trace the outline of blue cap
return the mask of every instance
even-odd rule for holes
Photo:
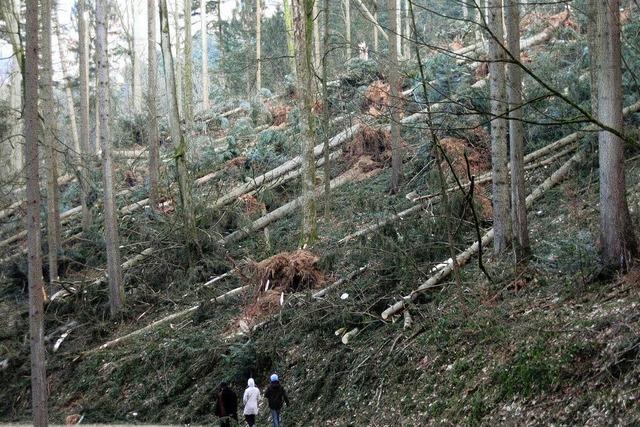
[[[277,374],[272,374],[270,378],[271,383],[272,382],[276,382],[279,381],[279,378]]]

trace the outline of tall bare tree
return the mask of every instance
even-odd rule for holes
[[[321,64],[322,103],[323,106],[321,119],[322,121],[322,136],[324,140],[324,148],[323,152],[324,160],[324,210],[325,220],[328,220],[331,206],[331,195],[330,174],[331,168],[329,148],[329,121],[328,80],[328,64],[327,64],[329,53],[329,0],[323,0],[323,8],[322,12],[323,20],[323,32]]]
[[[522,120],[522,70],[519,65],[512,62],[506,64],[507,78],[507,88],[509,108],[509,128],[511,175],[511,214],[516,262],[520,262],[527,257],[530,250],[527,218],[525,181],[524,172],[524,128]],[[507,33],[507,46],[511,55],[516,58],[520,58],[520,11],[519,0],[505,0],[505,25]]]
[[[180,126],[180,118],[178,108],[178,103],[173,61],[169,29],[167,0],[160,0],[160,15],[161,43],[165,81],[169,102],[169,124],[171,137],[175,148],[174,156],[176,163],[177,178],[180,195],[180,203],[184,226],[185,244],[192,259],[195,254],[197,241],[195,218],[192,201],[190,179],[186,162],[187,144]]]
[[[302,209],[302,237],[301,241],[303,245],[311,242],[317,239],[315,183],[315,159],[314,152],[316,129],[315,117],[312,111],[315,92],[313,88],[313,4],[314,0],[293,0],[295,42],[296,40],[297,83],[301,104],[300,108],[302,112],[300,123],[302,142],[302,190],[303,194]]]
[[[262,13],[262,7],[261,0],[256,0],[256,89],[259,93],[262,87],[262,78],[261,63],[262,59],[261,54],[261,39],[262,33],[261,29]]]
[[[397,9],[398,2],[395,0],[388,0],[387,2],[389,21],[389,47],[388,68],[387,72],[390,86],[390,101],[391,125],[392,153],[392,172],[390,186],[391,193],[395,194],[399,189],[402,165],[402,154],[400,150],[400,132],[399,101],[398,52],[398,34]]]
[[[605,266],[625,269],[630,266],[637,252],[637,245],[630,217],[626,196],[624,148],[623,140],[609,131],[601,130],[598,135],[599,146],[600,182],[600,220],[602,251],[602,261]],[[597,108],[598,118],[601,123],[620,132],[623,130],[622,97],[622,76],[620,26],[620,0],[591,0],[597,3],[596,25],[597,29],[596,51],[597,65],[597,89],[598,103]]]
[[[68,71],[66,60],[67,54],[64,49],[61,34],[57,11],[54,11],[52,18],[55,30],[58,49],[58,55],[63,77],[65,81],[64,85],[67,108],[67,113],[69,117],[70,127],[70,132],[73,143],[73,156],[78,164],[77,160],[81,152],[80,147],[75,108],[72,90],[72,78]]]
[[[157,62],[156,45],[157,41],[156,26],[156,0],[147,0],[148,24],[148,92],[147,96],[148,112],[148,134],[149,156],[149,192],[150,204],[155,211],[158,207],[159,199],[158,189],[159,181],[159,148],[157,114]]]
[[[78,46],[79,66],[80,88],[80,100],[79,104],[80,128],[79,140],[80,152],[80,174],[82,217],[82,228],[85,233],[90,229],[93,220],[91,212],[88,202],[89,194],[91,187],[90,182],[89,163],[89,159],[91,152],[89,140],[89,89],[88,46],[87,24],[85,13],[85,0],[78,0],[78,29],[79,41]]]
[[[350,0],[343,0],[344,13],[345,25],[345,31],[346,53],[346,59],[350,59],[352,55],[352,41],[351,34],[352,36],[350,5]]]
[[[192,46],[192,35],[191,14],[192,4],[191,0],[184,0],[184,67],[183,78],[184,80],[183,113],[187,129],[192,129],[193,121],[193,69]]]
[[[40,241],[40,202],[39,179],[38,124],[38,49],[39,16],[38,0],[26,0],[26,27],[24,103],[24,128],[25,140],[27,193],[26,206],[29,300],[30,348],[31,370],[31,387],[33,422],[36,427],[43,427],[48,425],[47,394],[43,325],[43,308],[44,294],[42,272],[42,259]]]
[[[202,70],[202,82],[203,102],[202,107],[205,111],[209,109],[209,85],[208,56],[208,17],[206,8],[207,4],[207,0],[201,0],[200,4],[201,24],[201,30]]]
[[[505,80],[505,54],[504,49],[502,0],[488,0],[488,28],[490,32],[489,43],[489,61],[491,113],[493,117],[491,123],[493,202],[494,252],[498,254],[503,252],[507,249],[511,239],[509,189],[509,174],[507,164],[507,121],[504,117],[507,111],[507,98]]]
[[[296,76],[296,66],[295,47],[294,36],[293,21],[292,0],[283,0],[283,8],[285,25],[285,29],[287,36],[287,41],[288,53],[290,60],[291,73]]]
[[[108,1],[96,1],[96,49],[97,57],[99,118],[100,138],[100,146],[102,154],[105,233],[107,260],[107,271],[109,286],[110,315],[114,316],[123,308],[125,300],[120,261],[120,254],[119,235],[113,185],[113,165],[110,140],[109,118],[110,114],[108,46]]]
[[[131,39],[131,50],[132,72],[133,79],[132,81],[133,103],[133,109],[134,113],[139,114],[142,108],[142,80],[141,76],[142,72],[139,44],[140,35],[136,27],[136,22],[138,18],[139,8],[138,1],[131,1],[130,5]]]
[[[48,248],[49,282],[52,283],[58,280],[58,252],[60,248],[61,236],[58,177],[58,148],[56,131],[57,125],[53,94],[52,77],[51,18],[52,4],[51,0],[41,0],[41,16],[42,46],[41,55],[42,59],[41,68],[41,86],[42,114],[44,121],[43,137],[46,153],[45,160],[47,175],[47,238]]]

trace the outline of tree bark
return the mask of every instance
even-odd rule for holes
[[[294,77],[297,73],[296,66],[296,58],[294,36],[293,21],[292,0],[283,0],[283,9],[284,13],[285,29],[287,36],[288,56],[289,54],[290,62],[291,72]]]
[[[141,60],[139,55],[138,40],[140,36],[136,30],[136,21],[138,18],[139,9],[137,3],[139,2],[134,0],[130,2],[131,8],[131,51],[132,73],[133,110],[134,114],[140,114],[142,107]]]
[[[44,124],[43,135],[46,152],[45,160],[47,175],[47,238],[48,248],[49,282],[52,283],[58,280],[58,253],[60,246],[60,209],[58,181],[58,151],[56,133],[56,115],[53,97],[52,80],[51,18],[52,5],[51,0],[41,0],[41,20],[42,40],[41,89],[42,113]]]
[[[201,34],[202,66],[202,80],[203,102],[202,107],[205,111],[209,109],[209,82],[208,59],[208,24],[206,7],[207,1],[205,0],[201,0],[200,4],[201,24]]]
[[[78,164],[79,164],[78,160],[81,152],[80,147],[75,109],[72,91],[72,77],[69,75],[66,62],[66,55],[63,48],[57,11],[53,15],[53,22],[56,34],[59,58],[65,85],[64,84],[68,114],[71,128],[70,131],[73,143],[73,147],[74,151],[73,156]]]
[[[102,153],[104,203],[105,233],[105,238],[107,258],[107,270],[109,285],[109,300],[111,317],[115,316],[123,308],[125,299],[120,262],[120,253],[119,236],[113,186],[113,165],[111,153],[109,121],[110,114],[108,48],[107,30],[108,20],[108,7],[107,2],[99,1],[96,4],[96,42],[98,77],[98,100],[99,110],[100,146]]]
[[[324,0],[322,13],[323,19],[323,34],[322,47],[323,53],[320,59],[321,63],[322,83],[322,114],[321,118],[322,122],[322,136],[324,140],[324,184],[325,188],[324,195],[324,212],[325,220],[329,219],[331,204],[330,179],[331,164],[329,157],[329,140],[329,102],[327,82],[328,82],[328,66],[327,62],[329,53],[329,14],[330,10],[329,5],[329,0]]]
[[[400,182],[402,162],[402,153],[400,152],[399,103],[398,52],[397,48],[399,39],[398,35],[397,18],[398,14],[396,9],[397,5],[397,0],[388,0],[388,13],[390,17],[389,42],[389,56],[388,60],[389,64],[388,72],[390,88],[390,104],[391,122],[392,156],[392,172],[390,184],[390,191],[394,194],[398,192]]]
[[[624,143],[621,138],[607,131],[602,130],[598,133],[600,173],[600,218],[602,250],[602,261],[605,266],[624,270],[630,267],[637,252],[637,246],[627,203],[626,194],[624,150]],[[598,110],[598,118],[601,123],[622,132],[623,128],[622,97],[622,81],[619,0],[597,0],[597,56],[598,70],[597,74]]]
[[[91,189],[88,159],[90,155],[89,130],[89,81],[88,58],[88,44],[87,29],[85,13],[85,0],[78,0],[78,12],[77,16],[79,41],[78,46],[79,66],[80,88],[80,132],[79,136],[80,156],[80,174],[79,179],[81,187],[82,229],[86,234],[89,230],[93,221],[91,212],[88,202],[88,196]]]
[[[261,58],[261,29],[262,11],[262,7],[261,0],[256,0],[256,89],[258,94],[260,93],[262,86]]]
[[[294,0],[294,27],[296,44],[297,74],[297,83],[301,104],[300,131],[302,138],[302,213],[302,229],[301,246],[317,240],[316,208],[315,181],[315,158],[314,151],[316,132],[315,118],[312,109],[314,104],[313,75],[313,0]]]
[[[26,164],[27,196],[26,226],[28,233],[28,273],[29,295],[30,350],[31,368],[31,389],[33,422],[36,427],[43,427],[48,425],[47,394],[47,388],[43,326],[43,306],[44,294],[42,272],[42,259],[40,241],[40,208],[38,134],[38,49],[39,13],[37,0],[26,0],[26,40],[24,100],[24,124]]]
[[[352,56],[352,51],[351,28],[351,23],[350,4],[350,0],[343,0],[345,17],[345,29],[346,51],[346,60],[350,59]]]
[[[220,75],[220,80],[224,88],[224,75],[225,53],[224,38],[222,21],[221,14],[221,8],[222,0],[218,1],[217,13],[218,35],[219,48],[220,54],[220,63],[219,67]]]
[[[494,247],[494,253],[499,254],[507,250],[511,237],[509,190],[509,177],[507,165],[507,121],[504,116],[507,111],[507,99],[505,81],[505,53],[501,46],[504,46],[502,10],[502,0],[487,0],[489,9],[488,24],[491,33],[489,39],[489,64],[491,107],[492,118],[491,123],[493,190],[493,217],[495,234]]]
[[[185,245],[192,261],[194,257],[197,243],[196,227],[191,194],[191,184],[186,162],[187,146],[180,124],[175,76],[173,72],[173,59],[171,51],[171,44],[169,30],[167,0],[160,0],[160,13],[161,41],[166,88],[169,100],[169,122],[170,132],[175,148],[174,156],[176,162],[177,178],[179,187],[181,212],[184,225]]]
[[[175,0],[174,5],[174,30],[175,38],[174,47],[175,51],[174,64],[174,76],[176,91],[176,95],[178,107],[178,114],[184,114],[182,101],[183,97],[183,78],[182,74],[181,51],[182,45],[181,40],[180,21],[179,23],[180,0]]]
[[[149,170],[149,197],[151,206],[154,211],[158,209],[159,197],[159,166],[160,162],[159,155],[159,145],[157,115],[157,60],[156,45],[157,41],[156,26],[156,16],[157,10],[156,0],[147,0],[148,24],[148,94],[147,98],[148,108],[148,120]],[[201,2],[205,4],[204,0]]]
[[[191,0],[184,0],[184,29],[185,33],[184,46],[184,71],[183,76],[184,82],[183,109],[183,113],[186,125],[187,132],[191,132],[193,125],[193,69],[192,46]]]
[[[507,75],[507,86],[509,106],[509,127],[510,149],[511,179],[511,217],[514,241],[513,240],[516,262],[521,262],[527,258],[530,251],[529,238],[525,200],[526,196],[524,172],[524,128],[522,120],[522,71],[518,64],[510,63],[506,65]],[[520,19],[519,0],[505,0],[505,24],[507,32],[507,45],[510,52],[515,58],[520,58]]]
[[[313,5],[313,25],[314,23],[313,32],[314,58],[314,69],[319,70],[321,66],[321,51],[320,28],[320,20],[319,9],[318,4],[320,0],[314,0]]]

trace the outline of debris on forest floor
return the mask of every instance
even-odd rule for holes
[[[243,311],[233,322],[233,329],[242,332],[248,332],[254,326],[258,324],[265,318],[278,311],[283,304],[285,295],[307,289],[316,289],[322,286],[326,281],[326,277],[318,268],[319,257],[306,250],[298,250],[291,252],[282,252],[259,262],[249,264],[247,277],[254,287],[254,291],[249,297],[250,302]]]
[[[226,169],[240,168],[244,168],[245,165],[247,161],[247,157],[245,156],[238,156],[227,161],[225,164]]]
[[[380,80],[376,80],[372,84],[368,86],[364,95],[363,110],[373,117],[379,117],[388,109],[390,97],[390,85]]]
[[[266,210],[265,204],[257,200],[255,196],[251,194],[243,194],[238,199],[242,202],[244,213],[250,216],[259,216],[263,214]]]

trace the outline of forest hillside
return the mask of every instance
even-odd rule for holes
[[[7,0],[0,7],[0,422],[46,424],[217,424],[221,382],[241,397],[251,377],[263,393],[275,372],[291,401],[282,409],[282,424],[332,426],[523,425],[634,425],[640,422],[640,271],[637,238],[640,221],[640,88],[636,72],[640,67],[638,4],[633,0],[574,0],[543,3],[512,0],[326,0],[242,1],[187,0]],[[266,400],[257,411],[258,426],[272,421]]]

